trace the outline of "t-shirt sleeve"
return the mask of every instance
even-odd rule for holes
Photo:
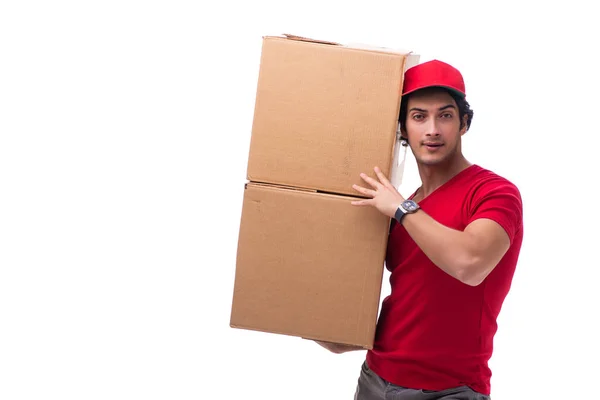
[[[492,220],[498,223],[506,232],[512,244],[516,234],[521,228],[523,215],[522,199],[519,190],[515,185],[508,181],[501,179],[499,180],[491,180],[482,185],[475,193],[470,208],[467,224],[477,219],[484,218]]]

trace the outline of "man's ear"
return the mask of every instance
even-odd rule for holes
[[[408,137],[407,133],[405,129],[402,125],[399,125],[399,127],[400,137],[404,146],[408,146]]]
[[[465,114],[462,119],[462,127],[460,133],[461,131],[461,136],[465,134],[466,133],[468,129],[468,124],[467,126],[468,120],[468,115]]]
[[[400,125],[400,130],[401,138],[404,140],[408,141],[408,136],[406,131],[404,127],[405,126]]]

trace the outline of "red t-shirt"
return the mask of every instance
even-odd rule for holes
[[[466,385],[483,394],[490,394],[491,371],[487,365],[493,351],[493,338],[497,330],[497,318],[510,287],[517,262],[523,237],[522,204],[520,193],[516,186],[504,178],[477,165],[471,165],[419,202],[422,209],[438,222],[454,229],[463,230],[471,222],[479,218],[493,219],[504,228],[510,239],[511,246],[501,261],[480,285],[474,287],[460,282],[433,264],[410,237],[403,226],[397,224],[391,229],[385,266],[390,272],[391,294],[384,299],[379,317],[374,346],[367,354],[367,362],[370,368],[382,378],[398,386],[428,390],[440,390]]]

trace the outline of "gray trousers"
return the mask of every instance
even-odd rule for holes
[[[402,387],[394,385],[382,379],[370,369],[365,361],[362,366],[355,394],[354,400],[490,400],[490,397],[474,391],[467,386],[462,386],[441,391],[432,391],[412,389]]]

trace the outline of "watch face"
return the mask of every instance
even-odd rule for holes
[[[402,205],[404,209],[408,212],[416,211],[419,207],[418,206],[414,201],[410,200],[406,200]]]

